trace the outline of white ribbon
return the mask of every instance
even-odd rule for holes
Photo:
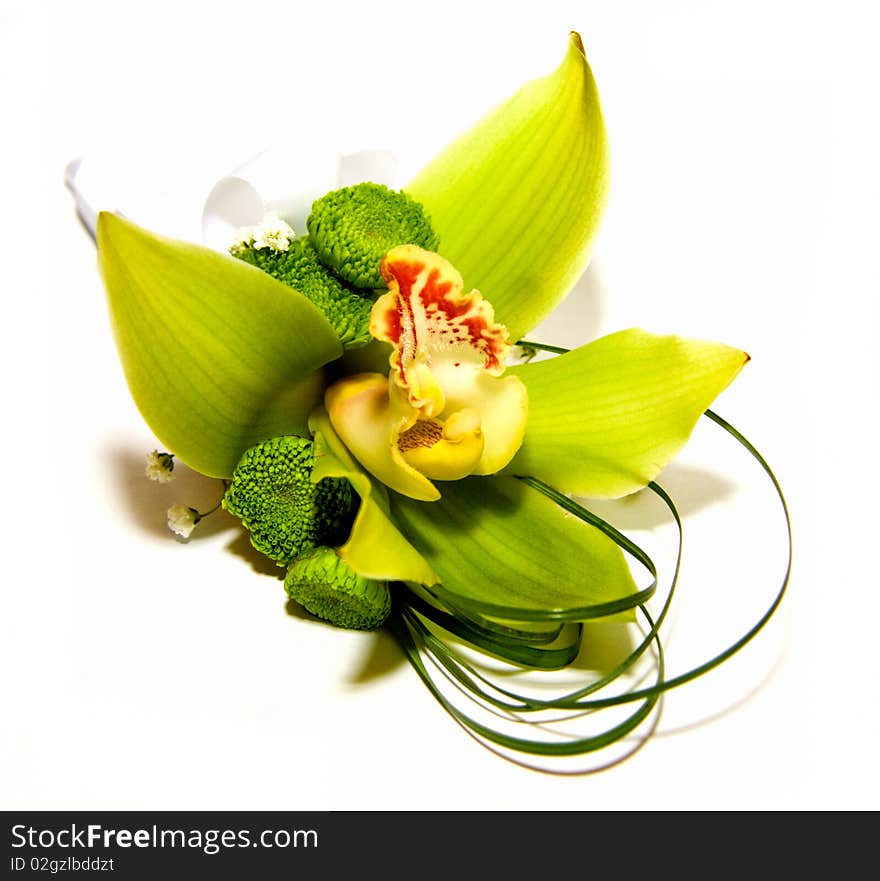
[[[269,212],[275,213],[292,226],[298,235],[306,234],[306,221],[313,201],[333,189],[366,180],[396,188],[399,165],[397,159],[386,149],[371,149],[349,153],[327,150],[306,150],[300,144],[294,149],[271,149],[259,153],[221,177],[210,186],[201,214],[201,239],[207,246],[225,252],[239,228],[256,224]],[[188,237],[192,226],[180,218],[167,216],[168,209],[182,210],[180,204],[166,195],[160,205],[157,198],[151,203],[147,196],[187,178],[188,169],[155,166],[151,169],[116,166],[106,158],[76,158],[65,168],[65,183],[73,194],[79,216],[94,239],[96,234],[97,214],[102,211],[120,213],[158,233]]]

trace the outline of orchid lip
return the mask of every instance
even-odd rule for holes
[[[406,462],[431,480],[456,480],[467,476],[473,472],[483,453],[484,444],[479,413],[470,407],[454,412],[444,423],[437,420],[421,420],[397,436],[397,446]]]
[[[522,442],[527,412],[526,386],[516,377],[501,377],[510,345],[506,327],[495,322],[493,307],[478,291],[464,292],[463,280],[453,266],[441,256],[409,244],[389,250],[380,267],[389,289],[373,306],[370,331],[380,341],[392,343],[388,378],[372,373],[341,380],[326,394],[326,406],[334,427],[360,463],[390,487],[410,497],[426,500],[440,498],[431,480],[459,480],[471,474],[492,474],[510,461]]]

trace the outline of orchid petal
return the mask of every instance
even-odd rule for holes
[[[341,345],[327,319],[305,297],[248,264],[200,246],[157,236],[118,216],[103,212],[99,217],[97,234],[99,262],[107,293],[118,349],[131,393],[144,418],[162,445],[196,471],[215,477],[230,477],[243,452],[255,443],[287,434],[306,434],[308,414],[319,401],[324,386],[320,367],[341,354]]]
[[[326,410],[318,408],[309,419],[310,430],[314,433],[316,463],[311,479],[316,482],[326,477],[347,478],[360,498],[360,504],[348,541],[335,551],[358,575],[379,580],[406,581],[433,586],[439,579],[430,566],[399,531],[391,520],[387,492],[384,486],[370,476],[358,465],[334,430]]]
[[[392,493],[391,498],[392,515],[402,532],[436,572],[442,584],[434,590],[453,607],[505,619],[578,620],[609,615],[630,608],[646,597],[637,587],[620,548],[599,529],[567,514],[547,497],[513,477],[495,476],[466,479],[445,485],[442,499],[428,506]]]
[[[538,324],[567,293],[587,265],[590,247],[604,209],[609,173],[609,153],[597,89],[578,34],[572,33],[565,59],[554,73],[528,84],[429,163],[405,189],[425,206],[440,240],[440,250],[472,285],[488,296],[514,341]]]
[[[686,442],[699,417],[736,376],[750,357],[744,352],[722,344],[654,335],[637,328],[609,335],[563,355],[544,361],[511,368],[528,388],[530,407],[523,445],[505,472],[538,477],[564,492],[592,498],[614,498],[634,492],[652,481]]]

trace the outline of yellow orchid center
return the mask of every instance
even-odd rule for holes
[[[339,381],[328,389],[324,400],[334,428],[361,464],[395,491],[420,500],[435,500],[441,495],[431,480],[456,480],[472,474],[494,474],[510,461],[522,443],[527,413],[527,392],[519,378],[501,376],[510,344],[506,327],[495,322],[493,306],[476,290],[465,293],[461,276],[445,258],[412,245],[402,245],[385,254],[380,269],[388,288],[372,309],[370,331],[376,339],[393,344],[389,375],[362,374]]]

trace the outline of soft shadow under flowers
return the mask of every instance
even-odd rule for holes
[[[717,472],[677,463],[673,463],[666,467],[658,478],[658,483],[673,497],[680,516],[685,519],[711,506],[730,499],[736,491],[736,484]],[[645,489],[619,500],[583,500],[583,504],[593,512],[622,530],[643,530],[654,529],[670,522],[669,511],[654,495],[650,490]]]
[[[362,632],[358,634],[364,647],[357,664],[347,678],[347,684],[353,687],[363,686],[382,678],[398,669],[406,663],[406,657],[401,647],[388,628],[383,626],[375,630]],[[291,617],[321,627],[330,628],[334,626],[314,616],[293,599],[288,599],[285,605],[285,611]]]

